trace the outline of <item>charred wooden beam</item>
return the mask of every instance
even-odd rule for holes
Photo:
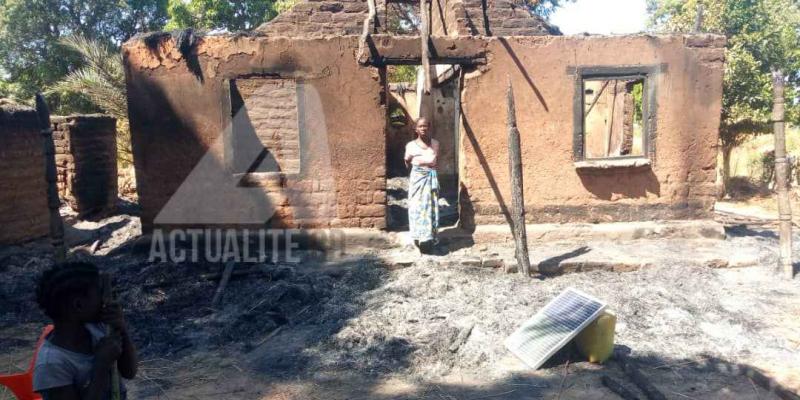
[[[649,400],[667,400],[666,396],[657,388],[650,381],[627,355],[620,353],[615,353],[615,359],[619,362],[628,378],[640,389]]]
[[[601,378],[601,383],[610,390],[625,400],[641,400],[635,394],[624,386],[619,382],[612,378],[604,374]]]
[[[429,41],[429,63],[433,65],[438,64],[486,65],[487,61],[487,51],[485,43],[469,38],[431,37]],[[380,34],[370,35],[370,43],[374,46],[372,58],[369,63],[374,66],[399,65],[422,65],[421,36],[395,36]]]

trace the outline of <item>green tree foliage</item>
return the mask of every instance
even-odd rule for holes
[[[0,0],[0,95],[14,98],[24,102],[30,101],[36,91],[45,89],[82,64],[82,60],[79,55],[58,43],[61,38],[71,35],[80,35],[87,38],[101,40],[104,44],[116,49],[119,45],[137,32],[160,28],[166,21],[166,0]],[[83,96],[74,94],[64,95],[51,94],[48,99],[56,113],[67,113],[75,111],[96,111]]]
[[[750,135],[771,132],[770,122],[772,102],[771,70],[781,69],[787,77],[786,95],[787,121],[796,124],[800,121],[800,26],[800,10],[797,0],[648,0],[648,10],[651,16],[651,28],[657,31],[676,32],[689,32],[693,30],[699,1],[704,8],[704,19],[702,31],[724,34],[728,39],[723,87],[723,98],[720,133],[723,156],[723,179],[728,180],[730,151]]]
[[[82,67],[69,73],[61,80],[48,90],[47,94],[61,94],[78,93],[82,94],[103,111],[117,119],[117,146],[118,160],[122,163],[123,167],[132,162],[132,153],[130,145],[125,78],[121,55],[98,40],[92,40],[77,35],[64,38],[59,42],[64,46],[81,57],[84,62]]]
[[[261,24],[273,18],[277,15],[275,2],[270,0],[247,0],[231,1],[209,0],[169,0],[168,12],[169,20],[165,28],[167,30],[187,28],[212,29],[220,29],[231,31],[251,30],[256,28]],[[285,0],[279,5],[286,8]]]

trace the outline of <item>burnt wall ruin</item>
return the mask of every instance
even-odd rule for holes
[[[48,233],[49,221],[47,204],[45,174],[45,164],[43,154],[43,140],[39,127],[35,110],[18,106],[0,105],[0,244],[12,244],[44,236]]]
[[[566,37],[560,36],[431,38],[435,53],[443,57],[463,58],[459,137],[454,146],[457,153],[461,225],[505,222],[510,195],[505,118],[506,83],[509,76],[515,90],[518,126],[522,136],[526,204],[529,222],[601,222],[708,217],[715,198],[715,169],[725,38],[711,35],[622,36],[618,37]],[[386,210],[386,167],[395,155],[387,153],[387,86],[382,68],[357,64],[358,36],[314,38],[224,35],[201,38],[193,52],[198,68],[192,68],[168,35],[154,45],[139,37],[124,45],[134,150],[144,229],[186,221],[172,216],[195,217],[194,207],[178,200],[202,161],[209,160],[221,178],[235,182],[229,188],[198,185],[193,195],[213,209],[224,208],[231,193],[243,193],[251,210],[271,209],[271,215],[256,224],[283,227],[385,227]],[[234,117],[230,82],[255,76],[297,82],[297,111],[300,169],[270,174],[242,174],[229,169],[231,154],[230,128]],[[600,78],[622,80],[639,73],[645,85],[646,110],[642,123],[646,129],[645,152],[632,158],[611,157],[587,162],[582,152],[583,109],[582,80]],[[389,57],[419,57],[419,38],[375,36],[376,52]],[[232,225],[224,220],[190,221],[198,225]]]

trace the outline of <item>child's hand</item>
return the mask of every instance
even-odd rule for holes
[[[121,307],[118,303],[112,302],[104,306],[101,312],[101,316],[100,320],[104,323],[108,325],[121,334],[127,334],[127,327]]]
[[[113,362],[119,358],[122,352],[122,342],[120,336],[117,334],[113,333],[100,339],[94,349],[95,359],[95,363],[102,368],[107,368],[111,366]]]

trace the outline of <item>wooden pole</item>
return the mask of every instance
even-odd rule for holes
[[[120,400],[121,396],[120,387],[120,378],[117,363],[116,361],[112,363],[111,370],[111,400]],[[102,285],[102,296],[104,305],[109,304],[113,301],[111,278],[110,274],[106,273],[101,273]],[[106,326],[106,335],[112,335],[112,330],[111,326]]]
[[[527,242],[527,236],[526,232],[524,202],[520,135],[517,128],[513,90],[510,78],[508,79],[507,100],[507,114],[509,157],[509,164],[511,181],[512,205],[511,215],[512,223],[512,230],[515,242],[515,253],[516,259],[520,267],[520,271],[526,276],[530,275],[530,263]]]
[[[47,198],[49,214],[50,235],[54,253],[54,260],[56,264],[63,264],[66,260],[66,249],[64,241],[64,233],[63,222],[60,215],[59,209],[61,204],[58,193],[56,164],[55,157],[55,147],[53,141],[53,133],[50,121],[50,113],[44,98],[41,93],[37,93],[35,99],[37,116],[41,133],[43,138],[43,148],[45,163],[45,176],[47,187]]]
[[[609,157],[611,150],[611,141],[612,137],[614,120],[618,81],[614,79],[613,83],[612,96],[611,104],[610,113],[608,121],[608,125],[605,138],[605,156]]]
[[[584,114],[584,118],[589,115],[589,114],[598,101],[600,97],[608,85],[610,81],[606,80],[601,87],[598,92],[593,99],[592,102],[586,110]]]
[[[421,40],[421,62],[423,70],[424,82],[423,90],[425,94],[429,94],[432,87],[432,82],[430,62],[430,52],[429,48],[430,38],[430,26],[428,5],[429,5],[428,0],[420,0]]]
[[[702,30],[702,28],[704,20],[704,8],[702,4],[698,3],[697,5],[696,12],[695,24],[694,25],[693,33],[700,33]]]
[[[780,268],[787,279],[793,279],[792,252],[792,218],[788,187],[788,161],[786,156],[784,115],[785,111],[784,94],[784,79],[781,71],[773,71],[773,125],[775,140],[775,167],[776,183],[780,228]]]

